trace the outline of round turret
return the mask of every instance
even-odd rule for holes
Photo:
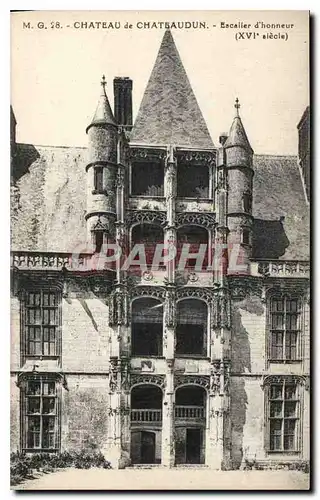
[[[105,88],[106,84],[104,75],[101,84],[102,89],[96,111],[92,121],[86,130],[89,141],[88,163],[86,167],[87,175],[87,211],[86,215],[88,242],[93,244],[98,252],[102,246],[114,238],[114,224],[116,217],[116,189],[118,128],[109,103]]]
[[[236,111],[236,115],[234,119],[227,139],[224,144],[226,162],[228,179],[228,205],[227,209],[229,234],[228,243],[231,251],[239,253],[237,260],[238,264],[242,266],[242,270],[229,268],[229,274],[246,274],[249,270],[249,262],[252,252],[252,239],[253,223],[252,208],[253,162],[253,152],[240,117],[239,112],[240,105],[237,98],[235,105]]]

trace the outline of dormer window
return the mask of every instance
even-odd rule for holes
[[[103,179],[103,167],[94,167],[94,189],[93,193],[96,194],[105,194]]]

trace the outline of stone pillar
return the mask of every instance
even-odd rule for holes
[[[116,356],[110,356],[109,381],[109,400],[108,417],[107,440],[106,447],[102,451],[106,459],[110,461],[113,468],[119,468],[121,453],[121,418],[120,414],[121,400],[121,395],[119,362],[119,358]]]
[[[216,361],[211,363],[210,385],[210,389],[208,398],[209,402],[208,421],[209,419],[206,438],[206,464],[211,468],[219,470],[228,462],[225,447],[226,436],[224,435],[228,422],[228,392],[229,370],[229,364],[222,361]]]
[[[166,361],[167,365],[166,378],[166,386],[163,398],[162,423],[162,465],[166,467],[173,467],[175,458],[174,457],[174,373],[173,369],[174,365],[174,359],[167,358]]]
[[[175,338],[176,316],[176,289],[174,285],[167,284],[166,289],[164,308],[164,320],[163,343],[163,354],[166,359],[170,360],[174,358],[175,348]]]
[[[124,468],[129,465],[130,465],[131,461],[130,457],[131,453],[131,439],[130,422],[131,418],[130,401],[130,358],[122,355],[121,360],[121,456],[119,466],[119,468]]]
[[[168,149],[165,167],[164,191],[166,200],[167,212],[167,224],[165,230],[165,249],[170,258],[169,262],[167,264],[167,277],[168,283],[174,283],[175,279],[175,263],[176,233],[175,221],[176,217],[176,194],[177,172],[177,167],[174,148],[171,145]]]

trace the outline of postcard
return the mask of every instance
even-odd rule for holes
[[[11,188],[11,488],[21,490],[308,490],[310,465],[310,293],[309,272],[310,174],[309,11],[87,11],[20,11],[11,13],[11,106],[10,110]]]

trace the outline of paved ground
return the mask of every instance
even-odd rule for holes
[[[307,490],[309,486],[309,475],[295,471],[231,471],[227,472],[219,471],[183,469],[166,470],[162,469],[140,469],[115,470],[93,469],[86,470],[68,469],[49,474],[45,474],[34,480],[30,480],[14,488],[20,490],[128,490],[136,490],[147,489],[151,490],[194,489],[230,489],[234,490],[257,489],[276,489]]]

